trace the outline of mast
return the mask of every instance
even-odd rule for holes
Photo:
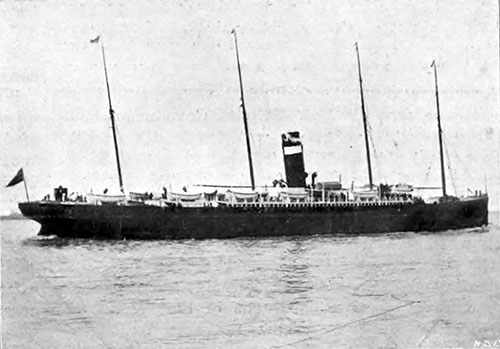
[[[442,131],[440,117],[439,99],[438,90],[437,69],[437,65],[434,59],[431,65],[434,69],[435,83],[435,88],[436,102],[437,110],[438,132],[439,140],[440,154],[441,176],[442,183],[443,197],[447,197],[446,190],[445,170],[444,163],[443,150],[442,135]]]
[[[370,190],[373,186],[373,183],[371,163],[369,144],[368,138],[367,123],[367,115],[366,117],[364,98],[363,91],[361,71],[360,57],[359,54],[358,44],[356,41],[355,45],[356,49],[358,67],[359,79],[360,88],[361,102],[361,107],[362,111],[364,128],[364,132],[366,151],[367,159],[368,171]]]
[[[109,112],[111,121],[114,143],[115,152],[116,156],[117,166],[119,181],[119,185],[121,193],[124,194],[124,189],[121,170],[118,145],[116,133],[114,115],[114,111],[112,108],[109,83],[108,79],[106,63],[104,45],[101,45],[102,49],[103,63],[106,83],[108,100],[109,104]]]
[[[252,190],[255,190],[254,176],[251,149],[247,120],[247,116],[245,106],[244,97],[243,86],[239,56],[236,31],[234,28],[231,33],[234,34],[235,45],[238,71],[240,88],[241,101],[241,105],[243,117],[245,132],[248,157],[249,165],[250,177]]]

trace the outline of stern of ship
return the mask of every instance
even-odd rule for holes
[[[425,205],[425,209],[418,211],[419,220],[417,218],[418,227],[415,227],[417,231],[423,230],[436,231],[454,229],[462,229],[479,227],[488,225],[488,203],[489,199],[486,193],[481,195],[460,198],[452,197],[441,198],[440,202]]]

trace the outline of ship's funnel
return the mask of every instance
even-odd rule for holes
[[[306,179],[307,175],[305,171],[303,152],[303,148],[299,132],[295,131],[296,132],[289,132],[282,134],[282,145],[284,160],[286,177],[287,187],[306,187]]]

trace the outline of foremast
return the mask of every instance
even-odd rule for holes
[[[115,151],[117,166],[120,190],[123,195],[124,193],[124,189],[122,175],[119,155],[119,151],[116,132],[114,115],[114,111],[112,108],[109,83],[107,72],[104,45],[101,44],[103,61],[104,71],[106,83],[108,100],[109,104],[109,111],[111,122]]]
[[[234,34],[235,46],[237,62],[237,66],[239,79],[240,91],[241,101],[241,105],[243,117],[245,132],[247,149],[249,165],[250,177],[252,190],[255,190],[255,186],[253,166],[251,150],[248,127],[246,110],[245,106],[244,97],[242,77],[239,56],[236,29],[233,29],[230,33]]]
[[[436,104],[437,110],[437,118],[438,134],[439,140],[440,156],[441,176],[443,196],[445,198],[447,197],[446,188],[445,170],[444,163],[443,148],[442,135],[442,131],[440,118],[440,114],[439,97],[438,90],[437,69],[437,65],[434,59],[430,67],[434,67],[435,87]]]
[[[355,45],[357,57],[359,80],[360,89],[361,103],[362,114],[363,118],[364,132],[365,143],[367,160],[368,173],[370,189],[372,189],[373,185],[372,171],[371,164],[370,152],[368,136],[367,123],[367,118],[365,108],[362,80],[360,59],[358,45],[356,41]]]

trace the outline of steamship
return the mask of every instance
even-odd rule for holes
[[[404,184],[378,186],[373,184],[359,53],[357,43],[356,48],[369,184],[361,188],[345,188],[340,181],[316,182],[315,172],[311,176],[311,184],[307,185],[302,141],[298,131],[282,133],[281,138],[286,180],[276,181],[268,187],[255,187],[253,168],[236,32],[233,30],[238,71],[241,103],[249,164],[251,185],[244,189],[228,186],[212,187],[209,193],[203,185],[197,192],[174,192],[165,190],[160,194],[125,193],[121,173],[118,146],[116,139],[114,113],[112,109],[104,49],[102,45],[102,56],[108,94],[110,115],[114,141],[119,183],[122,194],[113,196],[92,194],[75,198],[68,197],[66,188],[55,188],[54,198],[47,197],[43,200],[18,203],[23,215],[42,224],[39,235],[56,235],[60,237],[71,237],[113,239],[193,239],[253,237],[369,234],[414,231],[424,231],[431,232],[484,226],[488,224],[488,194],[477,191],[467,197],[457,197],[446,194],[446,186],[437,79],[437,65],[433,62],[435,80],[438,130],[441,166],[442,196],[432,199],[424,199],[418,196],[413,186]]]

